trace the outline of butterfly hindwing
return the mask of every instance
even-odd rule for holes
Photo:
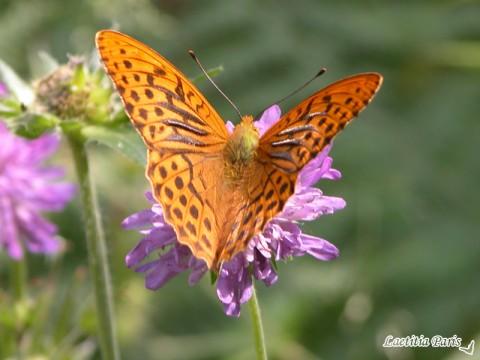
[[[230,258],[247,247],[249,240],[254,236],[261,232],[269,220],[279,213],[283,208],[289,197],[294,193],[296,177],[296,174],[289,174],[282,172],[275,168],[272,164],[268,163],[263,164],[257,163],[254,175],[246,184],[248,190],[247,195],[242,202],[243,206],[238,211],[233,214],[228,230],[230,230],[225,234],[226,242],[218,256],[219,261],[226,260]]]
[[[218,185],[218,172],[223,170],[223,164],[220,158],[206,159],[203,154],[182,154],[162,152],[154,150],[148,150],[148,156],[147,175],[150,180],[154,194],[156,199],[161,199],[162,208],[166,221],[174,226],[178,241],[188,246],[196,257],[205,260],[209,267],[213,264],[219,244],[217,213],[215,208],[216,200],[216,189]]]

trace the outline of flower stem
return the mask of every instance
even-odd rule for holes
[[[86,236],[90,274],[94,284],[94,293],[96,301],[96,309],[98,325],[98,333],[101,351],[103,360],[116,360],[120,359],[117,341],[116,340],[116,331],[114,313],[114,306],[112,294],[111,279],[106,245],[99,211],[95,191],[91,179],[90,171],[85,141],[70,137],[69,141],[73,156],[80,187],[80,191]]]
[[[24,257],[18,260],[11,260],[11,286],[13,290],[15,297],[16,301],[21,301],[25,299],[27,294],[27,267],[26,256],[24,253]]]
[[[24,346],[22,346],[23,340],[25,320],[25,315],[28,310],[27,301],[27,288],[28,276],[26,255],[25,252],[22,258],[17,260],[10,260],[11,266],[10,270],[11,276],[11,287],[14,295],[15,303],[15,313],[16,323],[14,336],[15,340],[16,355],[18,359],[24,359]]]
[[[252,321],[255,343],[256,354],[257,360],[267,360],[267,354],[264,334],[260,308],[259,305],[254,284],[252,280],[252,296],[249,302],[249,308]]]

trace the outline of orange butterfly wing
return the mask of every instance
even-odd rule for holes
[[[246,247],[251,237],[262,231],[267,222],[281,211],[289,197],[294,194],[296,181],[299,171],[327,145],[331,142],[335,135],[341,130],[368,105],[382,84],[382,75],[375,73],[360,74],[338,81],[315,93],[288,112],[263,135],[260,140],[255,176],[248,183],[248,200],[234,218],[232,230],[227,239],[223,250],[219,257],[227,259]]]
[[[259,142],[266,161],[271,161],[273,166],[284,173],[294,173],[300,171],[307,162],[318,154],[333,138],[342,129],[368,105],[382,84],[382,75],[375,73],[365,73],[352,76],[336,82],[317,92],[302,102],[283,116],[279,121],[266,132]]]
[[[146,174],[151,183],[155,198],[162,206],[166,221],[174,227],[179,242],[188,246],[196,257],[205,260],[209,267],[213,264],[216,251],[219,246],[218,223],[215,206],[218,200],[219,174],[223,172],[223,164],[222,151],[228,137],[228,132],[222,119],[196,87],[178,70],[162,56],[144,44],[126,35],[114,31],[106,30],[98,32],[96,38],[97,47],[108,74],[113,81],[122,99],[125,108],[133,124],[143,139],[148,149],[148,162]]]
[[[282,117],[261,139],[256,160],[244,178],[241,186],[233,188],[225,182],[223,152],[229,136],[222,119],[193,84],[169,62],[149,47],[121,33],[107,30],[97,33],[97,46],[106,69],[121,96],[127,113],[148,147],[147,176],[151,183],[155,197],[162,205],[166,221],[174,227],[179,242],[188,246],[194,255],[216,269],[240,251],[244,250],[251,238],[262,231],[267,222],[282,210],[285,203],[294,192],[296,179],[303,166],[320,152],[344,126],[364,108],[373,97],[381,84],[381,75],[373,73],[356,75],[330,85],[311,96]]]

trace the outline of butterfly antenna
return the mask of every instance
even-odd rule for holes
[[[286,96],[277,101],[272,103],[273,104],[279,104],[286,100],[297,93],[304,89],[306,87],[317,78],[324,74],[327,70],[327,69],[322,67],[313,77],[289,94]],[[266,109],[268,109],[271,105],[263,109],[259,114],[259,115],[263,113]]]
[[[188,50],[188,52],[193,59],[200,68],[206,77],[218,91],[231,105],[235,110],[240,118],[242,120],[242,116],[240,111],[236,105],[233,102],[217,85],[209,75],[208,73],[202,65],[198,58],[194,52],[193,50]]]

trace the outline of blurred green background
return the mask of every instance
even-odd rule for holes
[[[452,1],[320,1],[310,0],[284,1],[91,0],[77,1],[49,0],[0,0],[0,57],[28,79],[37,77],[38,51],[47,51],[63,63],[67,54],[85,54],[93,51],[95,31],[114,26],[157,49],[192,78],[200,72],[185,50],[194,48],[206,67],[224,65],[225,71],[215,79],[243,112],[254,114],[291,91],[324,66],[329,71],[307,89],[282,105],[284,111],[321,86],[356,72],[377,71],[385,76],[383,88],[368,109],[336,140],[332,154],[335,167],[343,171],[343,180],[319,184],[326,194],[345,197],[347,209],[304,226],[306,231],[330,240],[341,249],[341,256],[334,262],[321,263],[306,257],[279,266],[279,282],[271,288],[258,287],[269,351],[272,359],[471,359],[456,349],[385,349],[381,347],[386,335],[460,336],[466,344],[474,338],[480,348],[480,168],[478,159],[480,139],[480,2],[464,0]],[[92,147],[93,165],[107,232],[117,308],[119,335],[123,359],[253,359],[254,352],[247,307],[239,320],[226,317],[207,278],[191,289],[183,275],[155,293],[144,289],[142,276],[125,268],[124,256],[139,240],[138,233],[121,231],[120,223],[124,217],[147,206],[143,193],[148,187],[142,168],[122,156],[102,147]],[[37,348],[48,348],[48,341],[82,343],[85,353],[98,358],[92,338],[94,330],[93,303],[86,275],[86,254],[77,200],[62,214],[53,216],[68,244],[64,255],[54,260],[29,257],[32,287],[39,300],[49,302],[49,312],[35,318],[46,334],[53,331],[52,338]],[[235,113],[210,85],[204,81],[199,86],[226,119],[235,119]],[[55,161],[72,167],[69,151],[65,147]],[[6,256],[0,255],[1,280],[7,279]],[[0,285],[4,298],[9,286],[4,280]]]

